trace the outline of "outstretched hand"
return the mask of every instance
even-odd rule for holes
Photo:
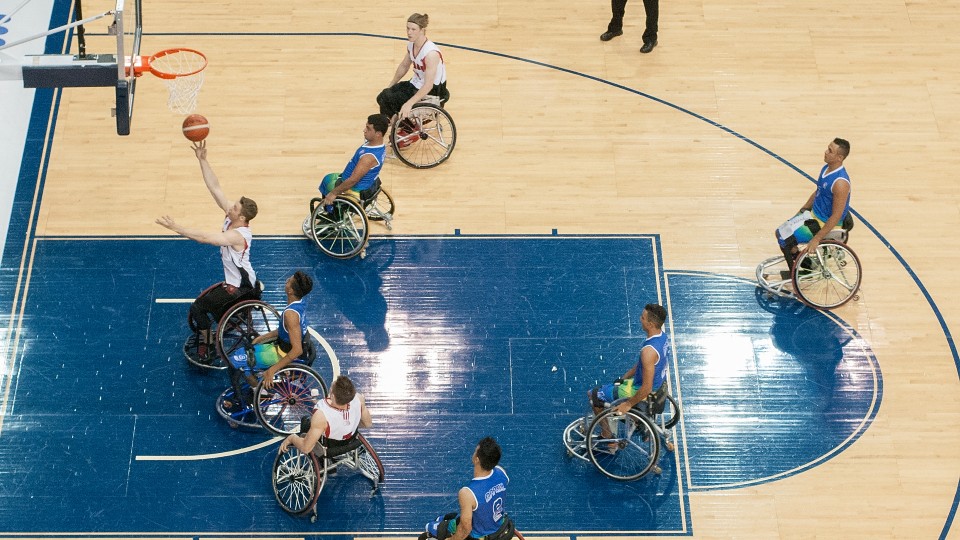
[[[201,140],[201,141],[193,143],[192,148],[195,152],[196,156],[199,160],[205,160],[207,155],[206,142],[205,140]]]
[[[176,232],[176,227],[177,225],[173,218],[167,215],[159,217],[155,221],[156,223],[168,229],[172,230]]]

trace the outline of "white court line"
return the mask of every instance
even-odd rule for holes
[[[327,353],[331,362],[333,374],[333,380],[340,376],[340,367],[338,359],[330,344],[315,330],[308,325],[307,329],[310,334],[318,341]]]
[[[136,456],[135,461],[191,461],[215,459],[237,455],[260,449],[273,444],[283,439],[283,437],[275,437],[267,441],[251,446],[230,451],[210,454],[171,456]],[[332,367],[334,380],[340,375],[340,367],[338,358],[330,345],[316,330],[308,326],[307,330],[320,344],[327,353],[330,359]],[[159,303],[161,299],[156,300]]]
[[[187,461],[215,459],[232,456],[260,449],[275,444],[284,438],[278,436],[261,443],[251,446],[230,451],[211,454],[172,456],[136,456],[135,460],[140,461],[178,461],[182,460]]]
[[[182,303],[191,303],[195,301],[195,299],[188,299],[166,298],[157,298],[154,302],[159,304]]]

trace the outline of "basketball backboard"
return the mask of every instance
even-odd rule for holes
[[[142,27],[141,0],[116,0],[114,9],[84,19],[77,1],[71,23],[21,41],[37,39],[53,33],[75,29],[80,54],[55,54],[27,55],[23,57],[21,68],[24,87],[31,88],[81,87],[113,87],[115,91],[115,106],[113,110],[119,135],[129,135],[134,102],[137,72],[136,68],[141,61],[140,50]],[[106,32],[116,38],[116,53],[86,54],[84,25],[104,18],[112,20]]]

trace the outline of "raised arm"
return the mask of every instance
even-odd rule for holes
[[[201,243],[217,246],[230,246],[238,251],[242,251],[246,243],[245,239],[240,232],[232,229],[222,232],[208,232],[197,229],[193,229],[181,226],[171,217],[167,215],[156,219],[156,223],[185,237]]]
[[[200,165],[204,181],[209,191],[220,208],[226,213],[235,203],[228,199],[225,195],[220,185],[217,177],[206,158],[207,153],[206,144],[206,140],[194,143],[193,148]]]

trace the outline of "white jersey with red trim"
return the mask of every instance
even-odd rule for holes
[[[332,406],[329,397],[319,402],[314,411],[320,411],[324,416],[327,422],[327,426],[324,435],[327,439],[334,440],[345,440],[350,438],[356,431],[359,425],[361,418],[361,403],[359,394],[357,394],[347,407],[341,410]]]
[[[244,247],[243,251],[238,251],[232,246],[221,246],[220,250],[225,279],[225,283],[237,287],[253,287],[256,282],[256,275],[250,262],[249,251],[252,240],[252,233],[249,227],[244,226],[233,229],[240,233],[244,239]],[[231,219],[226,216],[223,226],[223,233],[230,229]]]
[[[446,74],[442,54],[437,46],[432,41],[427,40],[420,49],[415,57],[413,53],[414,44],[411,42],[407,42],[408,54],[412,63],[413,77],[410,81],[418,90],[423,87],[425,80],[425,71],[426,67],[425,58],[430,53],[436,51],[440,58],[434,81],[430,84],[438,85],[446,82]]]

